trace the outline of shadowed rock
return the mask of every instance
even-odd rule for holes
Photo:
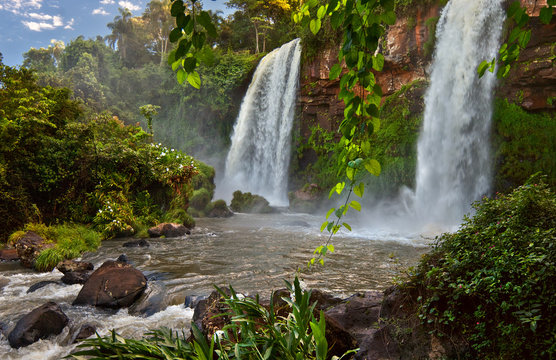
[[[86,282],[72,305],[92,305],[100,307],[115,308],[127,307],[134,303],[141,295],[147,286],[147,280],[143,274],[138,270],[134,269],[131,265],[118,261],[106,261],[103,265],[93,272]]]
[[[41,339],[44,339],[52,335],[60,334],[68,322],[67,316],[63,313],[58,304],[53,302],[49,302],[31,311],[31,312],[19,320],[14,329],[9,333],[8,340],[11,347],[16,348],[27,346]]]

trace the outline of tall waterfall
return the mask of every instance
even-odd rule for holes
[[[271,52],[262,59],[255,72],[253,79],[243,100],[238,118],[234,127],[231,147],[227,156],[224,182],[223,186],[231,192],[235,190],[247,191],[264,196],[273,205],[283,206],[288,204],[287,193],[287,178],[289,167],[292,128],[299,78],[299,69],[301,50],[300,40],[296,39]]]
[[[493,89],[496,77],[488,71],[482,78],[478,77],[476,69],[481,61],[493,59],[497,55],[505,13],[502,7],[502,0],[451,0],[444,9],[438,24],[436,50],[432,66],[431,83],[425,98],[424,124],[419,138],[414,209],[420,222],[442,225],[457,225],[471,208],[471,203],[489,192],[491,183],[491,159],[489,149],[489,141],[492,112]]]

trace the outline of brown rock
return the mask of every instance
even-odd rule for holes
[[[93,264],[89,262],[78,261],[74,260],[65,260],[61,262],[55,268],[64,274],[68,272],[79,272],[84,271],[93,270],[94,268]]]
[[[16,242],[15,247],[20,260],[22,266],[30,268],[33,268],[35,260],[39,255],[42,250],[55,246],[51,243],[47,243],[45,239],[44,239],[33,231],[28,231],[21,239]]]
[[[158,225],[149,229],[148,233],[151,238],[162,237],[160,236],[171,237],[178,237],[186,235],[188,233],[188,229],[184,225],[175,223],[162,223]]]
[[[117,261],[106,261],[103,265],[93,272],[82,288],[72,305],[92,305],[100,307],[114,308],[129,307],[142,294],[145,289],[147,284],[147,280],[143,274],[138,270],[134,269],[131,265]]]
[[[58,304],[53,302],[49,302],[31,311],[31,312],[19,320],[15,327],[10,333],[8,337],[10,345],[14,348],[20,348],[32,344],[40,339],[44,339],[50,336],[59,334],[67,324],[68,320],[67,316],[63,313]]]
[[[14,261],[19,260],[19,257],[17,253],[17,249],[2,249],[4,250],[0,250],[0,261]]]
[[[72,285],[75,284],[83,284],[87,281],[91,274],[91,271],[70,271],[65,273],[61,280],[64,284]]]

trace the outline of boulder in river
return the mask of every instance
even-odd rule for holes
[[[91,275],[84,285],[72,305],[92,305],[100,307],[115,308],[115,309],[130,306],[141,296],[147,285],[147,280],[141,271],[134,268],[129,264],[119,261],[112,261],[108,260]]]
[[[39,255],[41,251],[47,248],[53,247],[55,244],[45,242],[47,241],[36,233],[32,231],[28,231],[15,243],[15,247],[22,266],[30,268],[33,268],[35,260]]]
[[[91,274],[91,271],[71,271],[65,273],[61,280],[64,284],[70,285],[77,284],[83,284],[87,281]]]
[[[233,193],[233,198],[231,202],[230,207],[233,211],[243,213],[272,213],[276,211],[270,206],[268,201],[263,197],[259,195],[253,194],[249,192],[243,193],[238,190]]]
[[[56,269],[65,274],[68,272],[77,272],[93,270],[94,268],[93,264],[89,262],[80,261],[72,260],[65,260],[61,262],[56,266]]]
[[[225,201],[223,200],[216,200],[208,205],[206,209],[207,217],[214,218],[225,218],[233,216],[233,212],[229,209]]]
[[[165,309],[168,305],[167,290],[163,282],[157,281],[149,281],[148,286],[141,296],[134,304],[129,307],[128,314],[135,316],[150,316]]]
[[[44,339],[52,335],[60,334],[68,322],[68,319],[56,302],[49,302],[31,311],[19,320],[15,327],[9,334],[8,339],[11,347],[18,348],[32,344],[40,339]]]
[[[29,287],[26,293],[31,293],[36,291],[41,288],[45,287],[49,285],[54,284],[60,285],[59,282],[50,280],[45,280],[47,281],[41,281],[34,284]]]
[[[164,236],[168,238],[173,237],[180,237],[188,234],[188,229],[184,225],[176,223],[162,223],[148,229],[148,233],[151,238],[155,238],[159,237]]]
[[[147,240],[143,239],[138,239],[140,240],[134,240],[126,242],[121,246],[125,247],[149,247],[150,245],[150,244]]]
[[[72,339],[73,339],[72,343],[75,343],[79,341],[79,340],[86,339],[90,337],[95,334],[96,330],[96,326],[89,324],[83,324],[73,336]]]

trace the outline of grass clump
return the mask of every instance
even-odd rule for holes
[[[410,287],[423,289],[419,299],[421,321],[441,336],[458,336],[468,342],[470,358],[493,359],[546,359],[556,357],[556,281],[556,195],[537,175],[508,195],[499,195],[493,199],[484,199],[475,205],[476,213],[474,217],[467,218],[457,233],[441,235],[433,250],[420,264],[410,283]]]
[[[54,247],[48,248],[42,251],[34,262],[35,269],[42,271],[50,271],[61,261],[68,259],[72,259],[80,256],[87,251],[94,251],[100,246],[101,240],[101,235],[97,232],[83,225],[56,225],[47,227],[48,233],[50,237],[46,237],[41,234],[45,239],[50,240],[55,243]]]

